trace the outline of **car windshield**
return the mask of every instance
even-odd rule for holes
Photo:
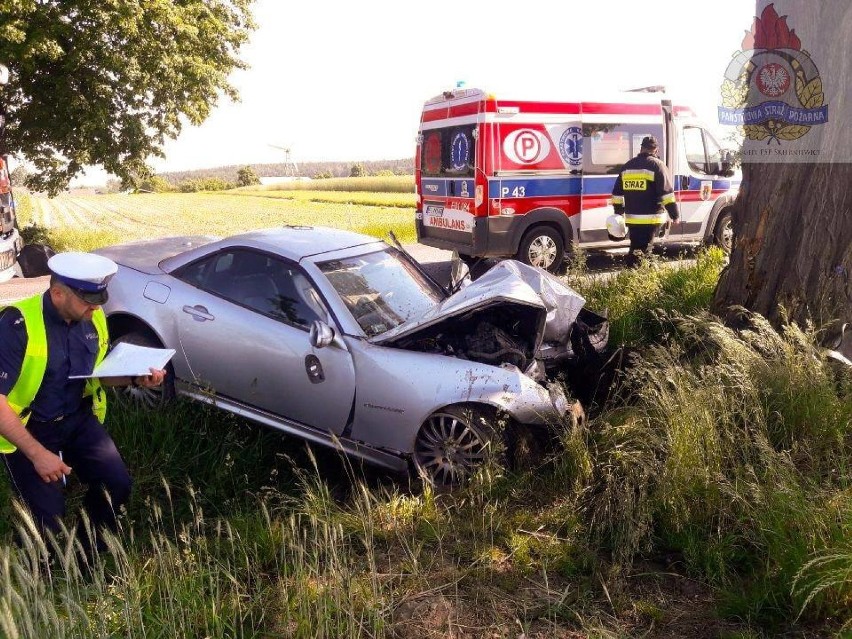
[[[444,292],[427,278],[397,249],[390,247],[386,250],[348,258],[322,262],[317,265],[335,289],[367,336],[372,337],[383,333],[412,319],[418,318],[445,298]]]

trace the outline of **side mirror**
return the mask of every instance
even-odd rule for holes
[[[450,284],[449,290],[452,293],[463,287],[470,278],[470,270],[468,266],[460,257],[457,251],[453,250],[451,261]]]
[[[310,329],[309,338],[311,345],[316,348],[324,348],[328,346],[334,341],[335,335],[334,329],[326,323],[316,319],[311,325]]]

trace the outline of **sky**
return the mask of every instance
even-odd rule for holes
[[[463,81],[465,86],[519,99],[558,95],[582,99],[633,87],[663,84],[677,101],[688,104],[713,127],[723,74],[732,55],[738,51],[755,12],[753,0],[650,0],[640,3],[617,0],[518,0],[432,0],[426,4],[394,0],[295,0],[256,0],[254,13],[258,28],[240,54],[250,68],[232,73],[231,80],[242,96],[237,104],[223,98],[202,126],[187,126],[179,137],[164,146],[166,157],[150,162],[157,172],[284,161],[284,152],[270,145],[289,147],[295,162],[327,160],[349,161],[412,158],[422,102]],[[90,170],[82,183],[103,179],[103,171]],[[721,138],[728,132],[718,126]]]

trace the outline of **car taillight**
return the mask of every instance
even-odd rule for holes
[[[475,207],[478,208],[483,203],[484,199],[484,189],[483,185],[477,185],[475,189]]]

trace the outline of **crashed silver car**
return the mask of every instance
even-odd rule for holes
[[[499,263],[475,281],[464,280],[458,290],[444,290],[403,250],[365,235],[319,227],[286,227],[247,233],[227,238],[181,237],[129,243],[97,250],[120,265],[105,308],[113,340],[176,349],[165,396],[176,392],[313,442],[341,448],[348,454],[391,469],[413,471],[438,484],[453,484],[468,476],[487,455],[491,442],[491,427],[498,415],[518,427],[541,430],[561,422],[576,409],[560,384],[548,382],[548,369],[573,357],[569,335],[586,312],[583,298],[551,275],[512,260]],[[594,334],[598,345],[606,344],[606,321],[598,321]],[[144,389],[127,389],[142,401],[160,401]]]

